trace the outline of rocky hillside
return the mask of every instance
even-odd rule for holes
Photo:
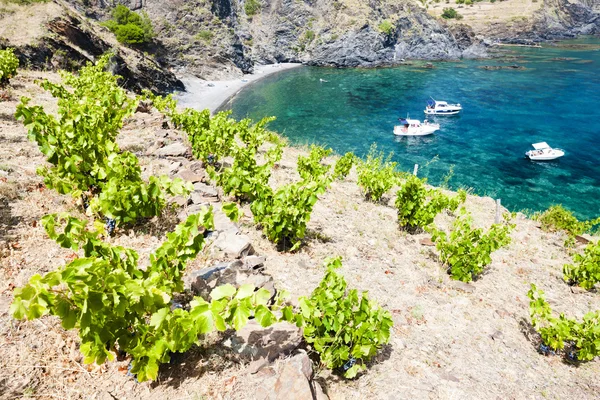
[[[459,20],[449,20],[450,25],[466,24],[472,28],[476,35],[504,42],[523,43],[569,38],[581,35],[590,35],[600,33],[600,0],[547,0],[543,1],[531,0],[506,0],[499,2],[479,2],[471,6],[458,5],[454,7],[463,18]],[[433,3],[428,12],[434,16],[439,17],[448,5],[444,3]]]
[[[394,324],[389,343],[358,379],[347,380],[321,366],[295,326],[283,323],[264,329],[252,321],[241,332],[229,331],[203,337],[200,345],[162,365],[157,382],[138,383],[128,372],[129,359],[122,357],[99,365],[83,363],[77,331],[63,329],[57,316],[48,316],[32,321],[16,321],[9,310],[15,288],[23,286],[34,274],[45,274],[79,257],[73,250],[61,248],[46,235],[41,218],[49,213],[66,212],[87,220],[76,199],[47,188],[35,170],[45,162],[36,144],[27,140],[27,129],[12,116],[21,96],[32,97],[32,103],[54,112],[57,102],[35,83],[39,78],[59,82],[57,73],[20,70],[9,86],[10,97],[0,102],[0,323],[0,399],[230,399],[234,400],[483,399],[598,399],[600,366],[599,360],[572,365],[557,355],[539,355],[540,338],[530,325],[528,291],[531,282],[544,290],[553,309],[579,321],[586,312],[600,309],[600,295],[563,282],[562,265],[571,262],[570,251],[564,247],[565,235],[542,231],[538,223],[517,215],[510,245],[495,252],[484,276],[469,285],[450,278],[428,233],[410,234],[399,230],[393,189],[382,203],[366,202],[358,186],[355,169],[346,179],[334,182],[319,198],[309,221],[305,245],[296,252],[281,252],[264,237],[253,221],[249,205],[245,205],[243,218],[236,225],[221,213],[222,201],[231,200],[211,184],[201,162],[193,159],[183,132],[172,129],[161,114],[138,112],[128,119],[118,139],[120,148],[137,154],[144,176],[165,174],[181,177],[195,184],[190,198],[174,199],[172,212],[115,233],[108,243],[137,250],[142,261],[163,242],[178,220],[210,204],[218,215],[206,249],[186,266],[185,286],[200,296],[218,283],[240,284],[252,282],[255,286],[288,290],[295,305],[299,296],[309,295],[323,277],[322,261],[329,256],[343,255],[342,273],[351,288],[369,291],[369,297],[391,312]],[[305,151],[287,147],[269,182],[275,187],[298,180],[297,159]],[[495,216],[495,201],[490,198],[468,196],[466,206],[478,227],[489,227]],[[443,212],[435,219],[439,229],[447,229],[455,217]]]
[[[255,63],[293,62],[346,67],[369,67],[399,63],[405,58],[450,59],[485,56],[485,49],[467,26],[449,27],[427,13],[412,0],[388,0],[364,2],[353,0],[315,0],[307,1],[285,0],[222,0],[164,1],[149,0],[123,2],[131,8],[146,11],[153,21],[159,39],[167,49],[165,56],[171,65],[177,66],[181,74],[192,74],[202,78],[215,79],[251,71]],[[91,1],[88,8],[73,0],[73,4],[93,17],[105,19],[116,2]]]
[[[138,92],[144,89],[149,89],[157,93],[162,93],[177,89],[183,89],[183,84],[163,65],[151,55],[120,45],[112,33],[78,12],[67,3],[60,1],[35,3],[30,5],[18,5],[13,2],[3,2],[0,8],[0,49],[13,46],[22,66],[43,70],[56,69],[77,70],[87,62],[109,51],[114,52],[113,65],[113,72],[123,77],[122,84],[129,89]]]
[[[600,32],[600,0],[508,0],[494,3],[479,2],[472,6],[456,6],[463,20],[445,20],[439,17],[447,4],[429,2],[427,10],[417,0],[305,0],[194,0],[182,1],[132,0],[124,1],[88,0],[56,0],[22,7],[8,1],[0,9],[0,47],[16,46],[22,64],[44,69],[53,68],[76,69],[85,62],[110,49],[117,49],[116,72],[125,77],[125,86],[136,91],[146,87],[158,92],[184,88],[174,75],[214,80],[238,77],[252,71],[254,65],[281,62],[301,62],[313,65],[343,67],[368,67],[394,65],[412,58],[437,60],[486,57],[488,39],[519,43],[569,37]],[[137,50],[119,45],[109,31],[97,23],[108,19],[113,8],[119,3],[148,14],[154,26],[156,38],[152,44]],[[25,21],[29,24],[28,30],[19,29]]]

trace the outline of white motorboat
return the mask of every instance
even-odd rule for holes
[[[557,158],[561,157],[565,154],[563,149],[554,149],[549,146],[546,142],[541,142],[533,144],[534,150],[527,151],[524,155],[531,160],[538,161],[546,161],[553,160]]]
[[[400,125],[394,127],[394,135],[401,136],[422,136],[431,134],[440,129],[440,126],[441,125],[429,122],[426,120],[422,123],[418,120],[411,119],[405,118],[407,119],[400,119]]]
[[[432,98],[432,99],[428,101],[426,109],[424,110],[425,114],[430,115],[453,115],[457,114],[462,110],[462,106],[459,104],[449,104],[444,101],[437,101]]]

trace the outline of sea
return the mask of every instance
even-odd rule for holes
[[[268,126],[287,137],[293,145],[318,144],[328,147],[341,154],[350,151],[364,157],[373,143],[382,151],[392,154],[400,170],[412,172],[415,164],[419,165],[418,175],[434,185],[444,185],[452,189],[469,188],[476,194],[501,199],[502,204],[512,211],[536,212],[560,203],[581,219],[590,219],[600,215],[600,38],[581,38],[545,45],[541,48],[523,47],[502,47],[494,59],[448,62],[432,62],[433,68],[428,68],[426,61],[410,61],[410,65],[371,69],[343,69],[316,67],[302,67],[271,75],[247,87],[227,104],[236,119],[248,117],[257,120],[268,115],[278,118]],[[464,110],[458,116],[438,116],[428,118],[442,126],[434,135],[423,137],[395,137],[392,130],[401,118],[425,119],[424,109],[430,98],[461,104]],[[535,162],[525,158],[524,154],[536,142],[546,142],[551,146],[565,150],[565,156],[555,161]]]

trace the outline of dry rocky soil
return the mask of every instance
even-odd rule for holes
[[[50,272],[78,255],[61,248],[47,237],[39,221],[47,213],[66,211],[82,216],[75,200],[46,189],[34,170],[45,162],[36,145],[27,140],[26,129],[12,117],[20,96],[28,96],[51,111],[57,109],[52,97],[33,82],[42,76],[39,72],[20,71],[0,100],[0,399],[289,399],[294,398],[377,399],[597,399],[600,392],[598,360],[578,365],[567,364],[558,356],[542,356],[536,351],[540,340],[530,327],[527,292],[532,282],[545,291],[554,310],[580,319],[587,311],[600,309],[600,294],[574,289],[563,282],[561,268],[571,259],[562,234],[542,232],[537,223],[517,214],[511,245],[493,254],[493,261],[482,278],[470,285],[452,281],[438,260],[435,248],[428,245],[429,234],[412,235],[399,231],[391,193],[381,205],[365,201],[357,185],[355,171],[344,181],[334,183],[315,206],[305,245],[296,253],[278,252],[275,246],[266,240],[252,222],[248,206],[238,227],[219,217],[221,227],[216,240],[187,268],[187,282],[194,282],[200,270],[239,257],[244,265],[258,258],[247,257],[249,240],[255,253],[266,258],[262,275],[273,277],[269,285],[290,291],[292,300],[311,293],[324,275],[323,259],[333,256],[343,256],[342,272],[350,286],[369,292],[369,296],[392,313],[394,325],[389,344],[360,378],[348,381],[311,363],[296,342],[269,365],[257,365],[232,345],[237,336],[230,332],[202,338],[200,345],[162,368],[156,383],[139,383],[127,374],[127,360],[110,362],[100,366],[82,364],[76,331],[64,331],[55,317],[45,317],[35,321],[16,321],[8,314],[14,288],[24,285],[32,275]],[[120,146],[137,154],[146,174],[167,174],[185,176],[197,183],[191,202],[185,199],[166,215],[118,232],[110,242],[136,249],[143,261],[160,243],[182,214],[193,212],[198,204],[210,203],[219,210],[220,193],[207,182],[200,164],[191,159],[182,132],[163,128],[163,116],[154,112],[136,114],[128,120],[120,138]],[[479,226],[489,226],[494,220],[494,199],[469,195],[466,206]],[[303,149],[288,148],[272,177],[273,186],[298,179],[294,162]],[[436,224],[446,229],[453,216],[439,215]],[[56,74],[46,73],[42,77],[59,80]],[[314,377],[312,391],[307,384]],[[227,247],[242,242],[238,248]]]

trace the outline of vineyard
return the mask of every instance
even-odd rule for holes
[[[523,398],[594,398],[600,388],[596,380],[600,350],[600,299],[593,286],[600,280],[598,244],[581,245],[575,238],[596,223],[579,223],[554,210],[530,220],[521,214],[507,212],[496,224],[494,200],[430,187],[424,178],[397,171],[387,155],[374,148],[364,160],[349,153],[340,158],[318,145],[305,149],[287,147],[284,139],[268,129],[268,121],[234,121],[225,113],[212,117],[205,112],[177,109],[173,101],[146,95],[138,100],[119,89],[115,78],[104,72],[107,57],[77,75],[47,75],[43,82],[36,73],[26,71],[11,77],[11,96],[0,103],[2,175],[1,324],[0,388],[9,397],[90,398],[93,393],[120,398],[252,398],[259,381],[246,369],[248,362],[222,344],[252,320],[267,328],[278,322],[303,328],[303,348],[309,352],[316,376],[330,399],[387,398],[391,392],[402,398]],[[274,291],[249,285],[222,285],[212,288],[208,297],[192,296],[186,290],[195,272],[232,259],[218,244],[223,217],[251,241],[254,252],[265,257],[264,273],[273,277]],[[198,202],[187,200],[205,186],[215,188],[219,196]],[[140,100],[153,106],[149,112],[135,112]],[[165,149],[184,143],[190,150],[169,153]],[[197,179],[185,182],[193,165]]]

